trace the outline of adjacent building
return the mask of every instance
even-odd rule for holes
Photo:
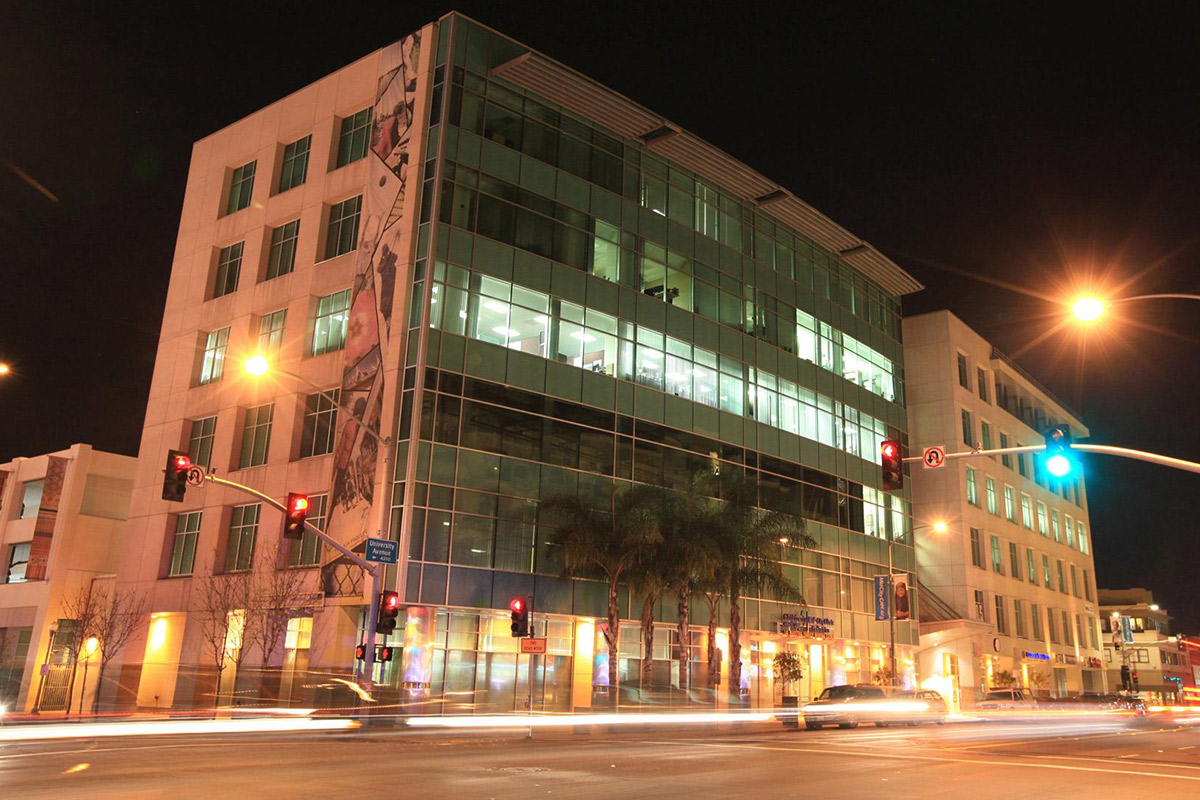
[[[91,654],[75,634],[77,598],[97,580],[104,580],[115,572],[120,555],[123,526],[128,512],[136,465],[135,458],[98,451],[85,444],[76,444],[65,450],[30,458],[18,458],[0,465],[0,557],[4,571],[0,575],[0,705],[17,714],[37,707],[46,712],[65,711],[69,700],[78,708],[92,700],[97,686],[93,670],[90,684],[76,674]]]
[[[1124,688],[1135,691],[1150,703],[1173,704],[1196,699],[1185,689],[1195,686],[1191,650],[1195,647],[1186,638],[1170,634],[1170,614],[1155,602],[1151,591],[1143,588],[1105,589],[1099,591],[1105,665],[1109,686],[1115,689]]]
[[[801,614],[763,596],[743,601],[743,698],[772,703],[771,654],[788,647],[807,660],[802,695],[833,683],[871,681],[889,661],[889,626],[875,618],[871,579],[886,570],[890,540],[897,571],[913,571],[912,514],[907,494],[880,492],[879,442],[906,436],[899,297],[921,287],[893,262],[777,184],[654,112],[509,38],[454,13],[195,143],[143,436],[121,582],[153,596],[153,616],[124,659],[120,681],[140,707],[223,702],[248,690],[241,673],[276,672],[280,698],[308,702],[354,670],[367,588],[359,570],[311,541],[283,542],[279,514],[248,496],[211,485],[189,491],[182,505],[159,499],[167,449],[186,449],[196,462],[279,499],[292,490],[312,496],[314,521],[351,548],[378,534],[400,542],[402,561],[385,578],[407,603],[392,642],[400,654],[374,677],[412,709],[522,709],[532,673],[536,708],[584,708],[609,691],[602,624],[606,601],[603,584],[563,577],[553,529],[538,517],[538,499],[565,492],[602,503],[615,480],[683,487],[698,469],[746,470],[761,480],[761,506],[801,513],[818,545],[810,552],[780,547],[787,574],[808,599]],[[210,579],[266,569],[302,572],[286,633],[265,655],[231,628],[219,670],[203,620],[211,616]],[[704,686],[708,607],[696,601],[691,649],[682,653],[675,638],[675,603],[662,601],[655,652],[643,653],[635,630],[640,600],[622,590],[621,677],[636,684],[642,659],[652,659],[655,687]],[[508,631],[507,602],[518,594],[534,598],[534,631],[548,640],[545,656],[523,656]],[[902,678],[915,681],[916,624],[905,619],[894,626]],[[278,367],[260,379],[244,374],[241,361],[262,352]],[[717,646],[727,651],[728,606],[717,604]]]
[[[1046,473],[1036,452],[949,459],[935,470],[914,463],[911,472],[919,580],[939,601],[924,603],[920,633],[922,678],[967,702],[989,687],[1015,684],[1052,696],[1105,689],[1089,519],[1083,476],[1078,474],[1059,480]],[[911,454],[921,455],[925,447],[941,446],[949,453],[1042,444],[1045,429],[1066,422],[1076,438],[1089,434],[1080,416],[949,311],[907,317],[903,324]],[[944,534],[933,526],[945,522]]]

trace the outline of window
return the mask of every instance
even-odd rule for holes
[[[1073,564],[1069,565],[1070,578],[1072,590],[1072,594],[1076,597],[1080,597],[1078,577],[1076,566]]]
[[[228,541],[227,541],[225,570],[229,572],[249,570],[252,566],[253,556],[260,512],[260,504],[249,504],[234,507],[232,511]]]
[[[228,345],[230,328],[226,327],[218,330],[212,331],[207,334],[201,361],[199,380],[200,385],[211,383],[221,379]]]
[[[1025,617],[1023,603],[1020,599],[1013,599],[1013,607],[1016,636],[1020,638],[1027,638],[1026,634]]]
[[[987,372],[981,367],[977,367],[976,373],[978,394],[981,400],[985,402],[990,402],[989,397],[987,377]]]
[[[1065,594],[1067,591],[1062,560],[1056,560],[1056,569],[1058,590]]]
[[[970,447],[974,447],[973,436],[973,427],[970,413],[964,409],[961,412],[962,435],[964,444]]]
[[[1049,556],[1045,554],[1042,555],[1043,579],[1044,588],[1052,588],[1052,577]]]
[[[278,190],[279,193],[304,184],[307,176],[307,170],[312,138],[311,134],[284,146]]]
[[[1001,545],[999,537],[992,535],[990,539],[991,565],[993,572],[1002,575],[1004,574]]]
[[[997,633],[1003,635],[1007,635],[1008,631],[1006,610],[1004,600],[1004,598],[998,594],[994,596],[996,627]]]
[[[44,479],[37,479],[24,482],[22,486],[22,505],[18,519],[28,519],[36,517],[39,512],[43,494]]]
[[[1059,522],[1059,514],[1057,510],[1052,509],[1050,512],[1050,525],[1053,539],[1056,543],[1061,541]]]
[[[321,552],[321,542],[315,533],[306,526],[301,540],[288,539],[288,549],[287,562],[288,566],[313,566],[319,563]],[[309,495],[309,507],[306,521],[324,532],[327,513],[328,501],[328,494]]]
[[[223,248],[219,251],[212,295],[213,298],[218,298],[236,291],[239,278],[244,246],[244,242],[238,242]]]
[[[1064,515],[1064,529],[1067,535],[1066,537],[1069,545],[1071,544],[1073,524],[1071,516]],[[1055,539],[1056,542],[1061,542],[1062,540],[1056,536]]]
[[[976,528],[970,528],[970,538],[972,562],[975,567],[984,568],[981,535],[981,531]]]
[[[347,289],[336,293],[319,298],[314,322],[312,346],[312,355],[316,356],[343,349],[345,345],[348,320],[348,312],[351,296],[351,290]]]
[[[1041,608],[1036,604],[1031,603],[1030,607],[1031,611],[1032,635],[1035,640],[1043,641],[1043,634],[1041,618]]]
[[[986,621],[986,608],[984,600],[984,593],[980,590],[974,590],[975,615],[975,619],[981,621]]]
[[[991,477],[985,477],[985,489],[988,513],[997,514],[997,504],[996,489],[994,481]]]
[[[958,352],[957,357],[958,379],[960,386],[969,390],[970,388],[968,360],[967,355]]]
[[[212,451],[215,434],[215,427],[217,418],[216,415],[192,421],[187,452],[194,464],[208,468],[212,463]]]
[[[978,507],[979,504],[978,491],[976,480],[976,471],[972,468],[966,467],[966,498],[968,503]]]
[[[1047,509],[1044,503],[1038,500],[1037,507],[1037,527],[1038,533],[1044,537],[1048,536],[1047,517]]]
[[[31,542],[15,543],[10,547],[4,582],[9,584],[22,583],[26,581],[26,572],[31,550]]]
[[[198,537],[202,514],[198,511],[178,515],[172,542],[172,554],[168,572],[169,576],[191,575],[193,570]]]
[[[325,258],[330,259],[353,251],[357,246],[357,238],[362,199],[360,195],[330,206],[325,253]]]
[[[1091,586],[1091,581],[1090,572],[1085,569],[1083,573],[1084,598],[1088,601],[1093,601],[1093,596]]]
[[[1054,609],[1048,608],[1046,617],[1048,634],[1051,643],[1059,643],[1056,615]]]
[[[238,469],[260,466],[266,464],[273,418],[273,404],[268,404],[246,410]]]
[[[269,280],[292,272],[294,268],[295,257],[298,238],[299,220],[296,219],[272,229],[270,247],[268,257],[268,265],[265,280]]]
[[[1036,587],[1037,584],[1036,561],[1034,551],[1030,548],[1026,549],[1027,574],[1029,582]]]
[[[1032,455],[1028,453],[1018,453],[1016,455],[1018,471],[1021,476],[1028,478],[1029,476],[1028,462]]]
[[[981,436],[980,445],[983,450],[989,450],[993,448],[993,446],[990,423],[981,420],[980,425]]]
[[[263,315],[260,319],[257,347],[257,353],[266,356],[273,362],[278,358],[282,350],[287,310],[282,309]]]
[[[1070,616],[1066,610],[1062,611],[1063,634],[1064,644],[1070,646],[1074,644],[1073,640]]]
[[[329,454],[333,451],[338,409],[336,404],[340,396],[340,389],[335,388],[326,393],[314,393],[306,397],[301,440],[300,457],[304,458]]]
[[[1032,500],[1028,494],[1021,493],[1021,511],[1022,523],[1025,528],[1033,530]]]
[[[245,208],[250,204],[254,180],[256,162],[252,161],[233,170],[231,180],[230,191],[226,207],[226,214],[231,214]]]
[[[1009,447],[1009,438],[1008,433],[1000,432],[999,437],[999,448],[1004,449]],[[1001,455],[1002,464],[1007,468],[1012,469],[1013,464],[1012,459],[1012,454],[1006,453]]]
[[[1005,516],[1008,521],[1016,523],[1015,496],[1014,488],[1005,484],[1004,491]]]
[[[370,137],[369,135],[372,117],[372,108],[368,107],[348,117],[342,119],[339,140],[336,166],[341,167],[363,158],[367,153]]]
[[[1018,545],[1014,542],[1009,542],[1009,559],[1011,574],[1016,580],[1021,580],[1021,575]]]
[[[1082,521],[1077,521],[1076,529],[1077,535],[1078,547],[1081,553],[1086,554],[1090,553],[1088,540],[1084,524]]]

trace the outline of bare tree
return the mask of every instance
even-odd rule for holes
[[[98,659],[97,686],[93,704],[93,714],[99,709],[99,700],[105,669],[116,654],[123,650],[132,634],[142,623],[148,609],[147,598],[139,593],[119,591],[116,585],[110,583],[93,591],[96,609],[92,617],[92,629],[84,635],[97,638],[96,654]]]
[[[93,581],[90,580],[72,595],[64,599],[62,606],[63,619],[72,621],[74,634],[67,647],[71,657],[71,673],[68,685],[66,709],[66,715],[70,716],[73,707],[75,681],[79,661],[85,650],[95,627],[95,618],[100,608],[100,601]],[[80,704],[82,710],[83,696],[86,689],[87,669],[90,660],[85,660],[85,668],[81,690]]]
[[[214,705],[219,705],[221,680],[226,668],[232,664],[236,674],[249,648],[246,644],[253,640],[256,617],[252,614],[253,576],[249,571],[199,577],[194,586],[198,601],[197,605],[202,640],[216,670],[216,682]]]
[[[284,640],[290,620],[301,615],[306,607],[312,604],[314,597],[307,585],[311,579],[312,570],[288,568],[285,559],[281,554],[274,565],[268,564],[254,573],[248,615],[254,619],[242,641],[257,646],[262,656],[262,665],[264,672],[270,667],[274,653]]]

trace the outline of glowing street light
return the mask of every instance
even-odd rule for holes
[[[270,363],[266,356],[260,354],[256,354],[248,358],[244,363],[244,369],[250,376],[259,377],[266,374],[270,369]]]
[[[6,376],[11,374],[11,368],[9,364],[0,361],[0,377]]]
[[[1074,317],[1078,320],[1085,322],[1091,322],[1096,320],[1104,313],[1105,307],[1104,302],[1097,298],[1093,297],[1084,297],[1077,300],[1073,305],[1072,310]]]
[[[938,521],[933,524],[933,530],[937,533],[944,533],[947,531],[948,527],[946,523],[942,521]]]

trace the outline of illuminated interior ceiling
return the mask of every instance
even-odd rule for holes
[[[883,254],[783,188],[726,153],[619,94],[561,64],[534,52],[528,52],[492,69],[491,74],[548,99],[585,118],[602,122],[604,126],[628,139],[643,141],[648,149],[673,161],[761,208],[831,252],[891,293],[901,296],[921,290],[924,286]]]

